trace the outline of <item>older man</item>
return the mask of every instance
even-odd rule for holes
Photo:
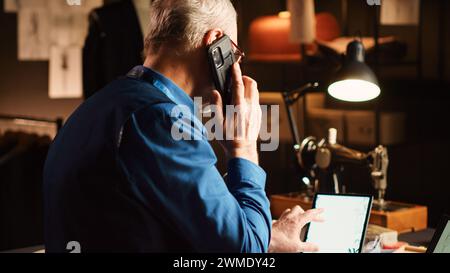
[[[224,181],[215,166],[216,158],[204,134],[202,126],[193,114],[194,108],[193,97],[200,96],[221,110],[222,102],[219,92],[213,91],[206,51],[207,46],[226,34],[233,40],[237,39],[236,13],[229,0],[157,0],[152,3],[150,29],[145,41],[145,64],[135,68],[125,77],[113,82],[78,108],[58,135],[49,152],[44,172],[45,188],[45,238],[47,252],[63,252],[75,243],[84,252],[110,251],[119,252],[258,252],[274,251],[293,252],[314,250],[314,246],[301,242],[299,237],[302,226],[318,217],[319,211],[305,212],[298,207],[288,211],[273,226],[265,190],[265,173],[258,165],[257,143],[255,137],[260,129],[261,115],[256,81],[242,75],[238,64],[234,64],[232,76],[233,104],[239,106],[239,112],[232,121],[243,125],[237,138],[223,141],[228,158],[228,174]],[[188,107],[193,120],[183,123],[183,130],[201,136],[190,140],[175,139],[171,133],[175,124],[186,117],[172,114],[178,106]],[[219,124],[224,124],[224,117],[218,113]]]

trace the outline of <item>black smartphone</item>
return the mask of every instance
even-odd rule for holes
[[[231,78],[232,76],[231,71],[233,64],[237,61],[234,54],[232,42],[228,35],[224,35],[213,43],[207,48],[208,58],[215,87],[220,93],[222,97],[224,109],[225,112],[226,105],[230,105],[232,97],[231,84]]]

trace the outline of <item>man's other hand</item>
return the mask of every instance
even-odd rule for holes
[[[273,222],[272,229],[272,235],[268,251],[273,253],[277,252],[286,253],[313,252],[318,251],[318,247],[314,244],[301,241],[300,236],[302,228],[310,222],[320,222],[324,220],[320,216],[324,209],[313,209],[305,212],[300,206],[295,206],[294,208],[288,209],[282,214],[278,220]]]
[[[261,126],[261,120],[262,114],[259,102],[259,93],[256,81],[247,76],[243,76],[239,64],[235,63],[232,69],[232,103],[235,108],[235,114],[228,112],[226,114],[226,118],[223,117],[223,108],[222,99],[218,91],[214,91],[212,95],[212,102],[218,109],[216,118],[219,118],[224,127],[224,131],[225,139],[222,143],[229,157],[234,158],[236,157],[243,158],[258,164],[257,140]]]

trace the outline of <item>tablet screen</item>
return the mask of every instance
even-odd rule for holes
[[[440,237],[438,242],[433,252],[434,253],[450,253],[450,221],[447,221],[447,222]]]
[[[317,194],[315,198],[314,208],[325,208],[322,217],[325,222],[315,222],[311,223],[306,235],[306,241],[313,243],[319,246],[319,253],[357,253],[361,252],[372,203],[372,197],[370,196]]]

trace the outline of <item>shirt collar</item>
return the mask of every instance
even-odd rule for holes
[[[204,137],[206,137],[207,132],[200,119],[198,119],[197,114],[198,110],[193,101],[186,93],[171,80],[160,73],[150,68],[143,66],[137,66],[128,73],[128,76],[134,78],[143,80],[149,83],[162,92],[171,100],[177,105],[188,107],[190,111],[190,117],[188,117],[194,124],[194,128],[201,129],[198,133]]]
[[[154,86],[162,92],[177,105],[183,105],[188,106],[191,110],[194,114],[194,103],[192,99],[179,87],[171,80],[160,73],[150,68],[143,66],[139,67],[143,70],[143,78],[148,81]]]

